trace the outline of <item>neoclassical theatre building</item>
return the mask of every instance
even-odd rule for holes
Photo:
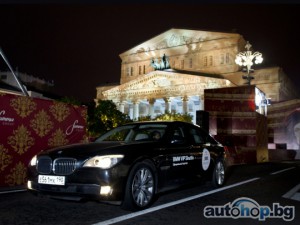
[[[121,62],[121,73],[120,84],[116,85],[97,86],[97,95],[95,101],[102,100],[112,100],[117,106],[120,111],[127,114],[133,119],[143,116],[151,115],[152,116],[166,112],[191,113],[195,124],[196,110],[204,110],[204,90],[214,88],[233,87],[245,85],[245,80],[241,78],[245,74],[240,66],[235,63],[235,58],[238,53],[245,51],[246,41],[242,35],[237,33],[179,29],[171,29],[120,54]],[[255,71],[252,75],[256,78],[250,82],[265,93],[267,98],[270,98],[272,102],[278,102],[293,99],[297,96],[295,87],[280,67],[276,67],[262,68],[258,69],[254,67]]]

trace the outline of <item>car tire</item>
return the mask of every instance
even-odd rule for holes
[[[123,203],[122,203],[121,207],[126,210],[130,210],[133,211],[145,209],[151,205],[154,199],[155,194],[156,190],[156,180],[155,169],[151,162],[145,161],[138,163],[134,165],[129,174],[126,184]]]
[[[225,181],[225,165],[223,160],[217,160],[215,164],[212,175],[212,182],[211,182],[214,187],[220,187],[224,185]]]

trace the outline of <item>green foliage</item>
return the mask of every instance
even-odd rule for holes
[[[95,107],[89,107],[88,110],[88,128],[89,136],[94,137],[98,136],[104,133],[113,128],[121,125],[125,123],[131,122],[129,116],[119,111],[114,103],[110,100],[99,100],[97,106]]]
[[[178,113],[171,112],[173,113],[167,112],[164,114],[159,115],[154,118],[152,118],[149,116],[144,117],[140,117],[139,116],[138,121],[177,121],[192,122],[192,118],[193,118],[190,114],[186,113],[182,114]]]
[[[150,115],[146,116],[138,117],[138,121],[151,121],[152,120]]]

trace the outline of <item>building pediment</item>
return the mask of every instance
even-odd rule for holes
[[[163,49],[190,44],[195,44],[201,42],[213,40],[224,39],[228,38],[239,37],[240,35],[236,33],[232,33],[207,31],[194,30],[182,29],[171,29],[152,38],[145,42],[119,55],[122,58],[129,55],[135,54],[146,53],[152,51]]]
[[[195,95],[199,95],[199,96],[203,94],[204,89],[217,88],[227,86],[234,86],[231,82],[225,79],[207,77],[203,76],[199,76],[184,74],[179,74],[170,72],[160,71],[154,71],[146,75],[141,76],[134,80],[130,81],[108,90],[102,93],[105,98],[110,99],[117,99],[121,101],[140,99],[146,99],[152,97],[170,97]]]

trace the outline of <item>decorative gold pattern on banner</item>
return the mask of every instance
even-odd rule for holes
[[[60,102],[56,102],[50,107],[50,111],[53,115],[57,121],[61,122],[65,120],[65,118],[69,116],[70,112],[70,111],[66,104]]]
[[[0,172],[5,170],[3,169],[5,169],[8,165],[12,163],[12,158],[13,158],[12,156],[8,154],[8,149],[6,149],[1,143],[0,146]]]
[[[86,121],[83,121],[82,115],[86,115],[86,111],[85,107],[76,107],[63,103],[58,103],[54,101],[8,94],[4,93],[0,93],[0,101],[2,117],[10,121],[1,121],[0,126],[0,186],[7,187],[11,186],[26,185],[27,166],[29,158],[38,153],[43,149],[84,141],[87,139],[86,130],[81,129],[86,127]],[[80,132],[75,132],[70,135],[65,134],[68,127],[71,127],[75,130],[80,128]]]
[[[0,96],[5,96],[6,94],[7,93],[0,92]]]
[[[52,135],[52,136],[48,141],[48,145],[51,147],[55,147],[64,145],[68,144],[68,139],[67,139],[65,134],[59,127],[59,129],[55,131]]]
[[[17,153],[21,155],[27,151],[30,147],[34,145],[34,139],[31,135],[31,134],[24,125],[22,125],[17,128],[18,129],[13,131],[13,135],[8,137],[8,143]]]
[[[53,122],[51,122],[50,117],[46,112],[47,111],[41,110],[35,115],[33,120],[31,120],[31,126],[38,136],[43,137],[49,133],[52,128],[53,130]]]
[[[24,118],[28,116],[32,112],[36,109],[36,105],[37,105],[32,99],[28,97],[21,96],[13,99],[12,99],[10,104],[14,109],[20,117]]]
[[[27,175],[26,173],[26,169],[25,165],[21,162],[18,162],[15,167],[11,169],[10,173],[6,177],[6,179],[5,184],[6,182],[9,186],[22,185],[26,183],[26,179]]]

